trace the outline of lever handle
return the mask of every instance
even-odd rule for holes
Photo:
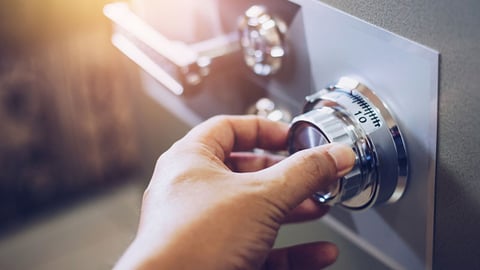
[[[239,42],[237,33],[231,33],[203,41],[192,44],[187,44],[183,42],[169,39],[157,31],[151,26],[131,11],[127,3],[120,2],[108,4],[104,7],[104,14],[115,24],[115,31],[112,37],[112,43],[128,57],[173,93],[177,95],[182,95],[188,87],[199,85],[210,72],[212,62],[231,54],[240,50]]]

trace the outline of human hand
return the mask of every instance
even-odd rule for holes
[[[286,146],[288,126],[254,116],[219,116],[210,119],[194,128],[183,138],[176,143],[158,159],[152,179],[144,195],[140,223],[136,238],[116,266],[117,269],[318,269],[334,262],[338,252],[333,244],[322,242],[307,244],[283,249],[271,250],[281,223],[302,221],[319,217],[327,211],[329,207],[316,205],[310,198],[314,192],[326,187],[351,170],[355,157],[353,151],[346,146],[335,144],[300,151],[282,160],[278,157],[247,152],[257,148],[273,151],[284,150]]]

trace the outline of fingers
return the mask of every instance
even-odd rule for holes
[[[331,264],[334,263],[338,255],[338,250],[335,245],[327,242],[317,242],[308,244],[300,245],[288,248],[278,249],[271,252],[265,263],[264,270],[299,270],[320,269],[326,267]]]
[[[285,158],[284,156],[275,155],[266,153],[237,152],[230,154],[230,156],[226,159],[225,163],[232,171],[237,172],[253,172],[261,170],[269,167],[279,162]]]
[[[326,189],[330,184],[350,171],[354,165],[355,159],[355,155],[352,150],[347,146],[339,144],[332,144],[300,151],[278,163],[264,170],[260,171],[255,174],[257,181],[263,181],[267,183],[262,195],[274,203],[285,209],[280,209],[287,212],[290,211],[315,192],[319,190]]]
[[[255,148],[260,148],[268,150],[282,150],[286,148],[286,144],[288,129],[287,124],[272,121],[258,116],[216,116],[197,126],[188,133],[185,139],[190,142],[194,141],[198,142],[207,147],[219,158],[223,161],[233,151],[244,151],[251,150]]]
[[[284,223],[289,223],[302,222],[319,218],[326,214],[330,208],[328,205],[322,205],[315,202],[312,199],[308,198],[299,205],[285,218]]]

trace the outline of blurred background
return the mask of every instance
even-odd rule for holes
[[[140,82],[139,69],[110,44],[111,24],[102,14],[103,5],[109,1],[95,0],[70,1],[56,0],[33,1],[21,0],[1,0],[0,5],[0,269],[110,269],[133,237],[136,229],[139,206],[143,190],[148,181],[156,158],[174,141],[187,131],[187,126],[145,95]]]

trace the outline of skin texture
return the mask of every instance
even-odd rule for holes
[[[308,198],[316,191],[326,187],[351,170],[355,158],[352,150],[345,146],[333,144],[301,151],[287,158],[253,152],[253,148],[277,151],[286,149],[288,126],[254,116],[216,116],[197,126],[175,144],[158,159],[151,181],[144,195],[140,222],[136,238],[116,265],[117,269],[319,269],[334,262],[338,253],[336,246],[325,242],[311,243],[273,251],[272,247],[280,227],[283,223],[304,221],[322,216],[328,211],[328,207],[318,205]]]

